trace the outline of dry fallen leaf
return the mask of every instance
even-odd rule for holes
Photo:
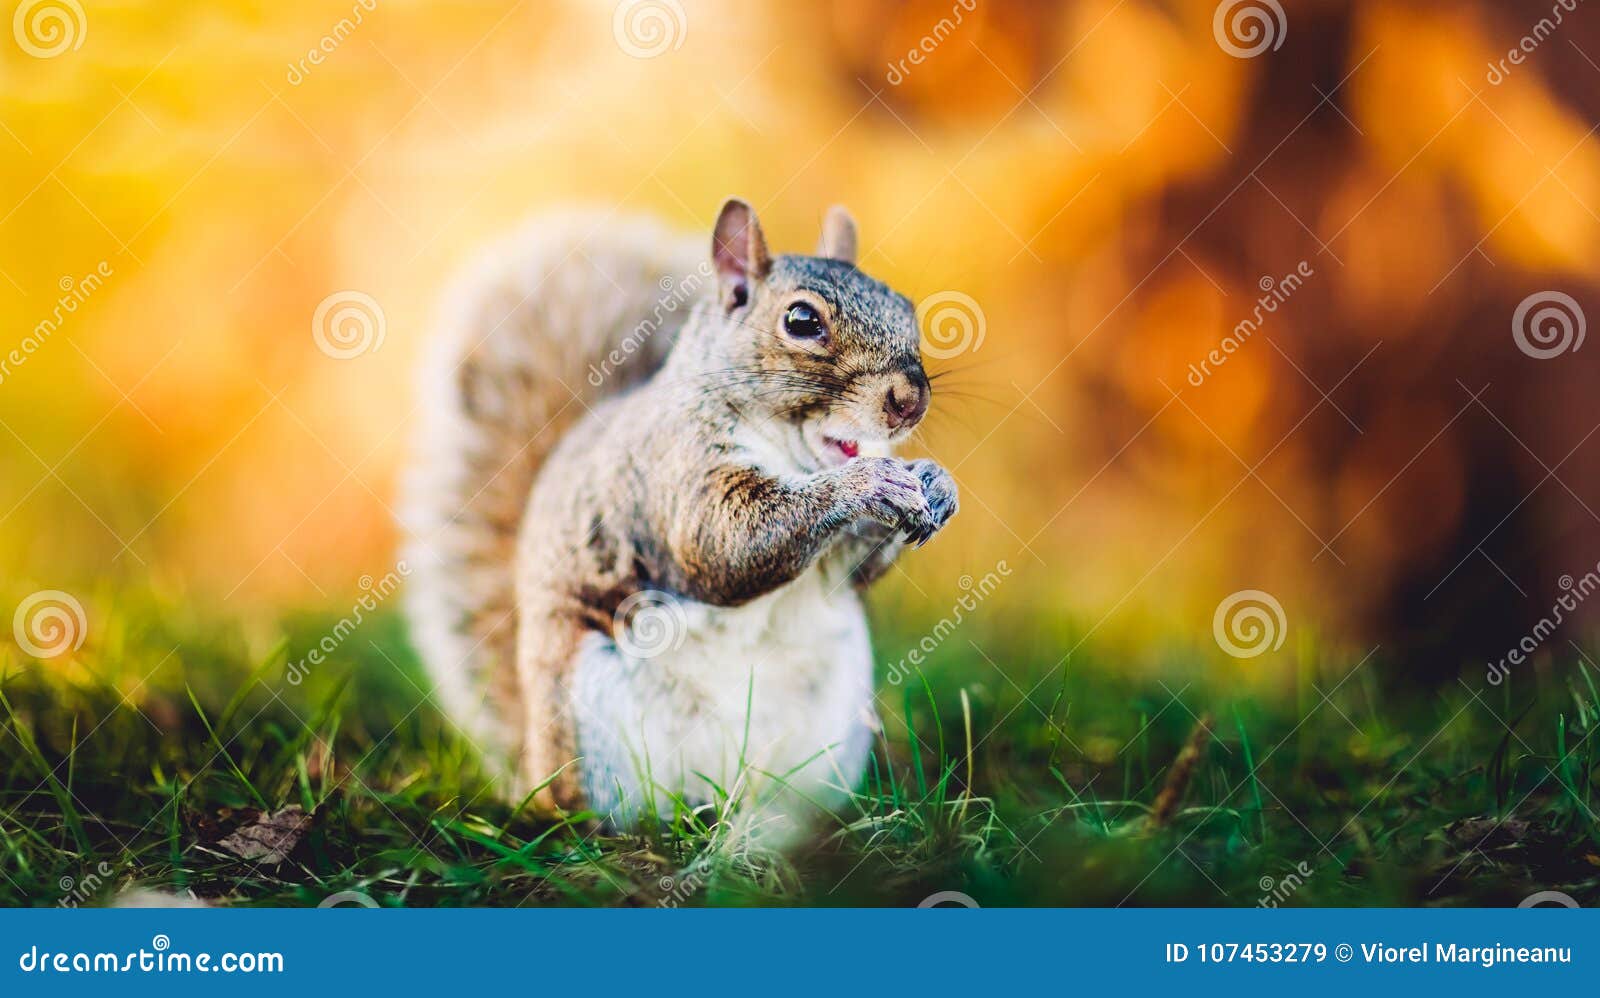
[[[218,846],[247,861],[257,861],[265,865],[281,864],[310,827],[312,819],[299,805],[292,805],[275,812],[260,814],[255,820],[238,828],[218,842]]]

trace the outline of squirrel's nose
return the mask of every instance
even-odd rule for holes
[[[884,409],[889,427],[895,429],[917,422],[925,413],[928,406],[930,393],[925,381],[908,379],[905,383],[890,387],[886,393],[884,404]]]

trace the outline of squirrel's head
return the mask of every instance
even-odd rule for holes
[[[713,234],[713,262],[717,277],[717,297],[709,332],[718,340],[717,356],[725,364],[741,410],[792,428],[811,461],[822,467],[840,464],[867,448],[881,452],[912,433],[927,411],[932,390],[922,365],[915,311],[909,299],[856,269],[856,225],[847,211],[838,205],[828,211],[816,255],[770,255],[754,211],[743,201],[730,199],[722,209]]]

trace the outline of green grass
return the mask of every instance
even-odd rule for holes
[[[881,692],[885,730],[861,793],[804,848],[783,856],[753,848],[712,815],[690,815],[632,837],[599,836],[581,816],[564,825],[537,821],[491,795],[471,749],[424,697],[427,686],[394,615],[370,619],[301,685],[283,682],[286,649],[310,647],[333,623],[313,616],[288,622],[281,635],[252,636],[174,605],[124,602],[75,656],[42,664],[0,657],[0,904],[100,904],[132,885],[187,892],[222,905],[314,905],[338,891],[359,890],[385,905],[912,905],[940,891],[961,891],[985,905],[1509,905],[1538,890],[1562,890],[1589,905],[1600,899],[1600,831],[1594,813],[1599,752],[1596,675],[1576,658],[1490,688],[1475,674],[1432,691],[1398,691],[1383,680],[1403,664],[1374,657],[1302,661],[1282,682],[1244,682],[1250,667],[1175,652],[1160,676],[1134,677],[1088,643],[1064,660],[1076,637],[994,609],[945,640],[919,674]],[[284,864],[272,867],[241,861],[216,845],[217,836],[252,808],[275,810],[293,803],[314,816],[311,829]],[[1216,720],[1180,806],[1164,828],[1147,818],[1174,760],[1204,714]],[[905,647],[921,635],[879,624],[879,649]]]

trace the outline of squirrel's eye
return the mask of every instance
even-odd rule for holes
[[[821,318],[814,307],[804,302],[796,302],[789,307],[783,318],[783,328],[788,335],[801,339],[822,339],[826,331]]]

